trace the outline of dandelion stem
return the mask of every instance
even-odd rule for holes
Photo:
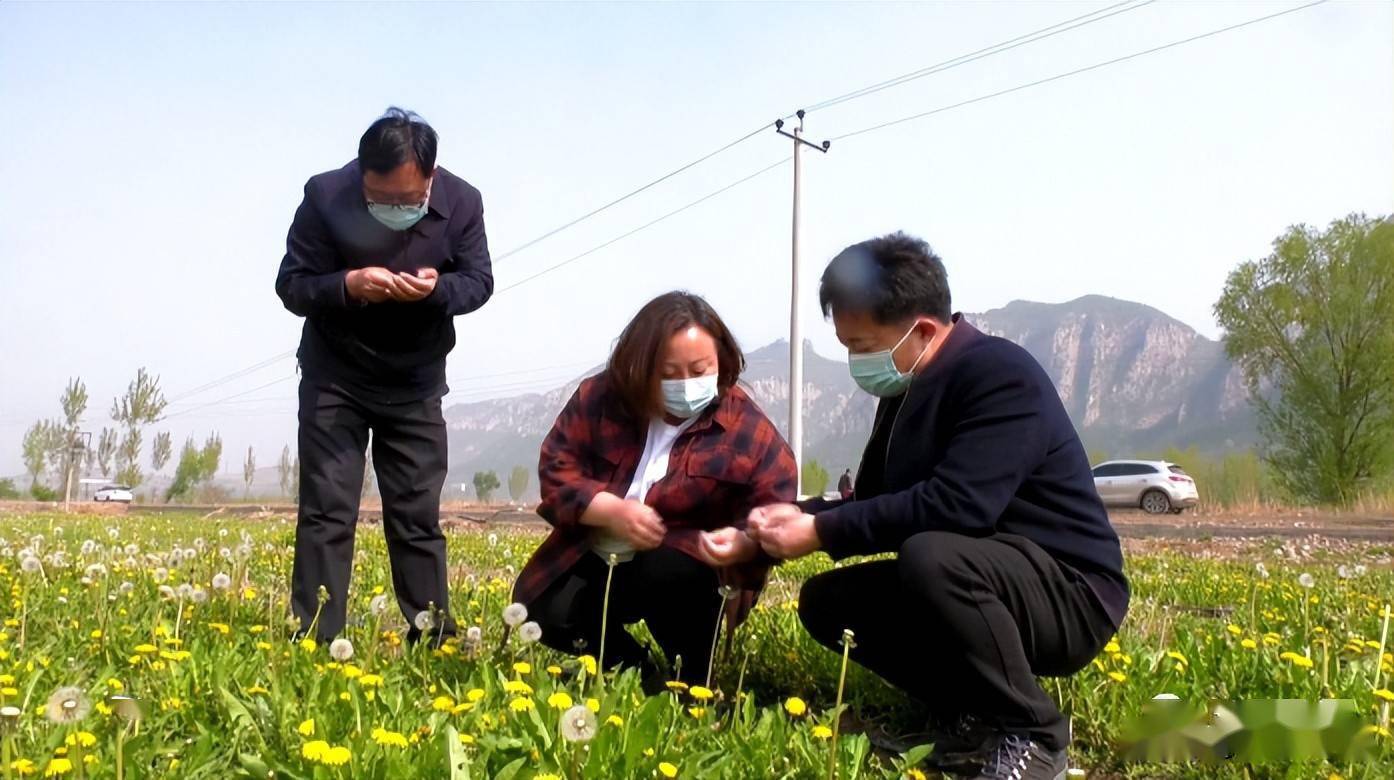
[[[1375,676],[1373,689],[1379,689],[1383,670],[1383,661],[1386,650],[1391,614],[1391,605],[1386,603],[1383,613],[1383,619],[1379,652],[1375,660]],[[1387,702],[1384,709],[1386,727],[1388,724],[1388,716],[1389,708]]]
[[[11,738],[7,732],[3,737],[3,745],[0,749],[3,753],[3,771],[5,780],[11,780],[12,774],[11,759],[12,761]],[[121,780],[119,774],[117,780]]]
[[[602,608],[602,618],[599,654],[597,660],[597,669],[598,685],[603,689],[605,666],[605,648],[608,631],[608,611],[614,570],[618,562],[617,556],[613,553],[608,556],[607,565],[607,573]]]
[[[833,715],[832,734],[829,745],[828,780],[836,780],[838,740],[847,670],[854,636],[852,629],[844,629],[842,639],[843,653],[835,706]]]
[[[117,780],[124,780],[124,743],[126,731],[126,726],[124,725],[117,731],[116,738],[116,776]]]
[[[720,591],[722,599],[720,608],[717,613],[711,651],[706,677],[705,686],[711,688],[717,648],[726,606],[729,596],[729,590],[723,587]]]

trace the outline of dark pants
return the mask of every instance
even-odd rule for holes
[[[300,387],[299,431],[300,489],[292,583],[292,608],[303,630],[308,630],[319,606],[316,593],[324,585],[329,595],[316,623],[316,637],[327,641],[345,628],[355,534],[370,429],[374,467],[383,505],[383,522],[397,603],[410,626],[407,639],[414,641],[421,635],[413,623],[431,603],[444,614],[448,606],[445,542],[439,523],[440,496],[447,470],[447,435],[439,398],[389,405],[358,400],[343,390],[302,380]],[[446,615],[430,633],[454,634],[454,623]]]
[[[705,680],[721,599],[714,569],[673,548],[662,547],[637,554],[631,561],[617,564],[612,579],[604,663],[607,668],[620,665],[649,669],[646,650],[622,627],[643,620],[670,663],[682,656],[681,679],[689,682]],[[599,655],[607,564],[590,551],[528,606],[530,616],[542,626],[542,642],[563,653]]]
[[[802,622],[818,641],[837,651],[844,627],[854,631],[853,659],[927,705],[939,716],[974,715],[1002,731],[1027,735],[1056,750],[1068,744],[1068,723],[1052,699],[1037,682],[1036,676],[1068,676],[1086,667],[1116,631],[1078,572],[1060,566],[1043,549],[1023,537],[1004,533],[980,539],[946,532],[924,532],[907,539],[895,560],[875,561],[829,571],[807,580],[800,593],[799,612]]]

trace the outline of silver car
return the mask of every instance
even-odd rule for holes
[[[133,500],[133,494],[132,489],[126,486],[117,485],[115,486],[106,486],[97,491],[93,499],[98,502],[112,502],[131,503]]]
[[[1106,505],[1140,508],[1150,514],[1178,513],[1187,508],[1194,507],[1199,501],[1196,483],[1181,467],[1166,461],[1117,460],[1099,464],[1092,469],[1096,489]]]

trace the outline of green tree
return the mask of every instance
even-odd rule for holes
[[[166,501],[189,498],[197,488],[211,480],[216,474],[221,455],[222,443],[218,434],[212,433],[202,448],[196,446],[192,438],[187,439],[181,450],[174,477],[165,495]]]
[[[157,472],[163,469],[168,463],[172,456],[172,446],[171,437],[168,432],[158,432],[152,444],[151,464],[153,469]]]
[[[517,465],[512,469],[509,479],[509,489],[510,497],[515,503],[521,501],[530,481],[530,470],[521,465]]]
[[[1346,505],[1394,471],[1394,222],[1354,214],[1335,221],[1323,232],[1304,225],[1294,226],[1274,241],[1272,255],[1242,264],[1231,273],[1214,311],[1226,332],[1226,352],[1241,365],[1258,417],[1265,446],[1263,454],[1280,485],[1298,499]]]
[[[31,486],[42,482],[53,452],[59,447],[62,440],[62,425],[56,420],[40,420],[27,430],[22,441],[22,456]]]
[[[80,421],[88,406],[89,398],[85,385],[80,378],[70,379],[60,400],[63,417],[63,429],[59,452],[59,479],[66,492],[69,476],[79,475],[83,468],[86,454],[86,449],[79,437]]]
[[[21,498],[21,494],[15,485],[13,480],[8,478],[0,479],[0,500],[13,500]]]
[[[253,483],[255,479],[256,462],[253,449],[250,445],[247,450],[247,454],[243,466],[243,473],[246,497],[250,497]]]
[[[300,463],[297,452],[292,463],[291,462],[289,484],[290,488],[289,495],[295,503],[299,504],[300,488]]]
[[[283,496],[288,496],[292,495],[292,470],[293,468],[290,449],[288,445],[284,445],[278,464],[278,472],[280,488]]]
[[[802,478],[802,486],[806,495],[815,496],[821,496],[827,491],[830,475],[822,465],[816,460],[808,460],[803,465],[801,470]]]
[[[496,474],[492,471],[486,471],[484,472],[475,472],[473,479],[473,483],[480,501],[484,503],[489,503],[494,490],[501,486]]]
[[[107,477],[111,474],[112,463],[118,447],[118,432],[114,429],[104,427],[100,433],[95,455],[95,461],[103,477]]]
[[[113,401],[110,417],[125,429],[116,457],[117,480],[133,488],[140,484],[144,477],[140,467],[142,428],[158,420],[168,405],[159,386],[159,379],[148,374],[144,368],[139,368],[136,379],[128,385],[126,393]]]

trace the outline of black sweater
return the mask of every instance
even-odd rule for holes
[[[852,497],[845,501],[812,500],[803,509],[816,513],[816,528],[823,547],[834,559],[895,551],[912,535],[926,531],[948,531],[981,537],[1000,531],[1030,538],[1059,562],[1083,574],[1114,623],[1120,625],[1127,611],[1129,593],[1119,541],[1096,490],[1086,453],[1048,375],[1024,349],[1005,339],[984,335],[955,314],[955,326],[940,349],[903,396],[881,401]]]

